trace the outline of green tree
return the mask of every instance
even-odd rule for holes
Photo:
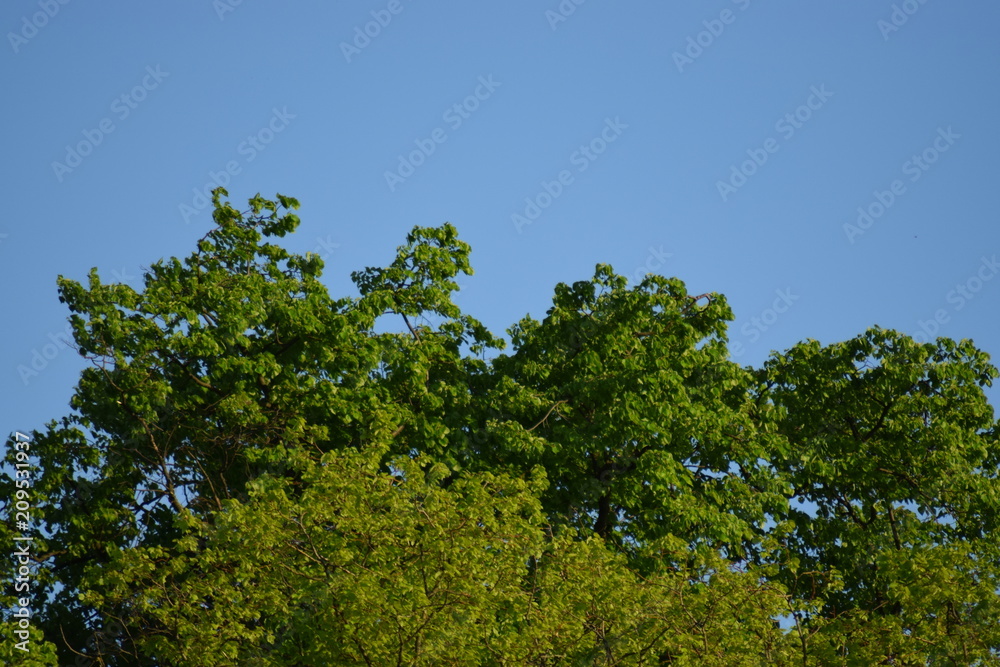
[[[553,482],[542,498],[553,521],[568,521],[592,530],[616,547],[639,555],[661,541],[682,537],[687,547],[720,550],[733,559],[744,559],[760,542],[768,516],[785,509],[785,486],[768,463],[769,456],[783,448],[783,441],[756,428],[757,407],[747,390],[753,381],[749,371],[728,360],[724,329],[731,313],[722,295],[689,296],[680,280],[650,276],[634,289],[625,289],[626,279],[602,264],[591,281],[557,285],[553,306],[541,323],[527,317],[510,331],[515,354],[498,356],[491,365],[499,411],[515,424],[477,451],[477,460],[488,466],[505,465],[521,472],[540,464]]]
[[[794,488],[790,512],[784,517],[791,526],[780,552],[786,563],[779,578],[795,596],[824,600],[824,615],[838,620],[827,626],[815,641],[829,641],[841,653],[893,657],[897,664],[921,664],[927,659],[961,665],[996,659],[1000,638],[1000,484],[1000,448],[993,412],[981,388],[998,376],[985,354],[968,342],[943,339],[923,346],[896,332],[874,328],[854,339],[825,347],[809,340],[769,360],[758,373],[761,382],[758,398],[778,407],[777,428],[790,445],[785,456],[772,458],[775,468]],[[812,620],[804,615],[796,620],[809,630]]]
[[[222,189],[215,193],[214,227],[186,259],[159,260],[146,272],[142,290],[102,281],[94,269],[87,285],[59,278],[60,297],[70,309],[76,345],[91,364],[80,376],[69,414],[32,435],[36,535],[32,655],[11,649],[16,598],[4,597],[5,658],[12,664],[201,665],[666,665],[989,664],[1000,647],[999,428],[982,391],[998,373],[968,341],[921,344],[877,327],[850,341],[825,347],[808,340],[753,370],[729,361],[726,333],[732,314],[721,294],[689,295],[681,280],[650,276],[634,287],[603,264],[590,280],[557,285],[552,306],[540,322],[527,316],[508,331],[511,347],[453,304],[457,274],[471,274],[470,250],[451,225],[413,229],[388,266],[355,272],[356,296],[333,299],[321,281],[322,260],[290,253],[274,242],[297,228],[295,199],[254,197],[243,213],[230,206]],[[15,479],[3,478],[4,516],[12,514]]]

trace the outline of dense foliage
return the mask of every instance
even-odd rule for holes
[[[390,265],[353,273],[359,296],[332,299],[320,279],[323,263],[316,255],[295,256],[273,242],[297,228],[294,198],[252,199],[244,213],[230,206],[221,188],[215,196],[215,224],[187,259],[160,260],[146,271],[143,290],[102,282],[94,269],[87,285],[59,278],[80,353],[92,362],[80,377],[68,416],[31,435],[36,528],[31,653],[14,649],[16,595],[6,590],[3,659],[11,664],[192,665],[994,665],[1000,646],[1000,428],[982,391],[999,373],[969,341],[922,343],[878,327],[842,344],[803,342],[754,369],[730,361],[726,333],[732,312],[720,294],[688,295],[683,282],[650,274],[637,286],[600,264],[591,280],[556,285],[552,306],[541,321],[526,317],[508,330],[510,346],[452,303],[458,273],[471,273],[468,248],[452,226],[414,228]],[[3,478],[4,516],[12,516],[15,478]]]

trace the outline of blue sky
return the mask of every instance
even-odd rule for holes
[[[9,0],[0,10],[0,64],[6,97],[2,127],[4,207],[0,228],[7,324],[2,330],[2,420],[8,431],[32,429],[63,414],[83,361],[59,342],[68,316],[54,289],[57,274],[82,280],[94,265],[105,279],[140,285],[141,268],[162,257],[187,255],[212,222],[198,193],[226,181],[234,204],[279,192],[300,199],[302,226],[286,243],[296,252],[317,251],[327,259],[326,281],[335,295],[351,292],[350,271],[388,262],[410,228],[452,222],[472,247],[476,276],[461,281],[460,305],[499,333],[526,313],[542,317],[556,283],[587,279],[601,261],[632,277],[649,270],[683,279],[693,293],[713,291],[726,294],[737,316],[730,331],[736,360],[753,365],[807,337],[835,343],[877,324],[907,332],[971,339],[1000,360],[1000,234],[996,202],[1000,133],[996,119],[1000,5],[986,2],[847,0],[826,3],[737,0],[614,3],[597,0],[485,3],[395,0],[277,3],[223,0],[171,4],[50,0]]]

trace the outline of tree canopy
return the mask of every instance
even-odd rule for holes
[[[544,319],[523,318],[500,338],[453,303],[458,274],[471,274],[470,249],[452,225],[413,228],[389,266],[353,272],[357,295],[333,298],[321,280],[321,258],[290,253],[277,242],[298,226],[296,199],[254,197],[242,213],[215,192],[214,226],[188,257],[159,260],[145,272],[143,289],[102,281],[95,268],[86,284],[59,277],[59,297],[69,308],[76,346],[90,364],[81,374],[67,414],[31,435],[33,522],[31,652],[16,649],[18,593],[4,591],[4,661],[27,665],[982,665],[1000,662],[1000,425],[983,391],[999,373],[969,340],[920,343],[878,326],[840,344],[803,341],[752,369],[730,360],[726,325],[734,316],[721,293],[691,295],[679,279],[649,275],[635,286],[603,264],[586,280],[558,284]],[[17,450],[10,438],[2,484],[5,541],[13,545]]]

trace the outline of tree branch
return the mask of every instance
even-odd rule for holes
[[[541,420],[532,427],[526,430],[530,432],[534,430],[547,420],[553,411],[561,404],[567,403],[569,401],[564,399],[556,402],[549,410]]]

